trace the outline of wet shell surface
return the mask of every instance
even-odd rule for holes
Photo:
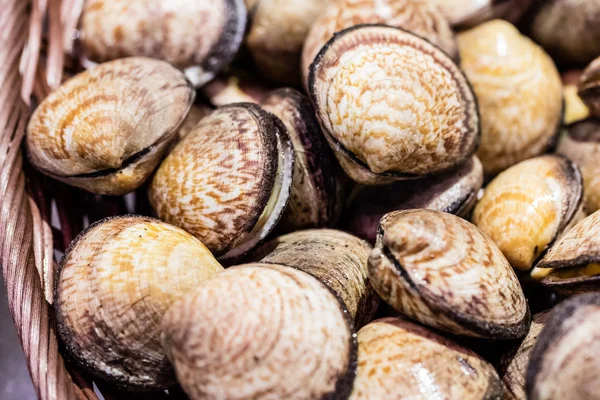
[[[371,283],[382,299],[401,313],[426,325],[460,335],[501,339],[524,337],[529,329],[530,316],[526,299],[513,269],[492,240],[470,223],[454,215],[432,210],[407,210],[389,213],[381,221],[376,245],[369,259],[368,273]]]
[[[538,338],[537,342],[532,352],[527,372],[526,385],[527,398],[533,400],[549,400],[553,399],[586,400],[600,399],[600,381],[597,377],[600,373],[600,364],[597,356],[600,352],[600,294],[596,293],[577,296],[565,301],[554,308]]]
[[[481,118],[481,145],[477,153],[484,167],[486,174],[493,175],[521,161],[542,154],[554,143],[562,121],[562,86],[560,76],[551,58],[538,46],[520,33],[514,26],[507,22],[496,20],[484,24],[458,35],[458,40],[461,58],[461,66],[472,84],[477,96]]]
[[[96,377],[129,390],[144,390],[165,388],[175,382],[175,376],[160,342],[160,321],[167,308],[185,293],[223,269],[203,244],[183,230],[151,218],[135,216],[124,216],[103,220],[91,226],[76,238],[61,261],[56,287],[54,302],[58,331],[69,357],[79,366]]]
[[[502,172],[486,188],[484,194],[475,207],[472,221],[497,244],[512,266],[520,270],[529,270],[540,256],[575,218],[582,203],[583,187],[581,174],[576,164],[566,158],[555,155],[546,155],[524,161]]]
[[[386,318],[372,322],[361,329],[358,333],[358,368],[351,400],[376,399],[471,399],[475,400],[500,398],[502,391],[500,380],[493,367],[470,351],[418,325],[396,318]]]
[[[581,76],[578,89],[578,93],[589,109],[592,114],[600,118],[600,57],[598,57],[584,70]]]
[[[479,121],[475,97],[464,75],[447,55],[427,41],[400,29],[384,26],[362,25],[342,31],[333,37],[323,48],[312,64],[309,81],[310,94],[323,130],[341,165],[351,178],[360,183],[381,184],[400,179],[421,177],[447,171],[467,161],[476,149],[479,135]]]
[[[30,162],[43,173],[64,182],[98,194],[120,195],[132,191],[141,185],[156,167],[187,114],[194,99],[195,93],[181,72],[164,62],[145,58],[128,58],[106,63],[81,73],[68,80],[44,99],[34,112],[28,125],[26,138],[27,152]]]
[[[580,166],[583,177],[584,187],[584,208],[587,213],[590,214],[600,209],[600,122],[593,119],[589,119],[584,121],[578,122],[569,126],[567,134],[562,137],[557,149],[557,152],[564,155],[575,162]]]
[[[285,208],[291,188],[294,156],[291,142],[283,125],[279,120],[256,105],[248,103],[239,103],[219,108],[201,121],[175,148],[160,166],[151,184],[149,193],[150,203],[160,218],[184,229],[200,239],[215,255],[224,259],[242,256],[266,237],[277,223]]]
[[[372,243],[376,240],[377,228],[382,217],[389,212],[398,210],[422,208],[442,211],[461,216],[468,216],[476,202],[478,193],[483,183],[483,170],[480,162],[475,156],[456,170],[429,178],[399,182],[383,186],[363,186],[341,218],[344,229]]]
[[[371,321],[379,303],[379,298],[368,281],[367,272],[367,261],[372,248],[369,244],[347,233],[335,230],[324,229],[299,231],[281,236],[259,247],[256,251],[253,258],[261,263],[278,264],[296,268],[312,275],[329,287],[343,302],[350,315],[353,319],[357,328],[362,326]]]
[[[463,28],[472,27],[493,19],[498,18],[505,19],[514,23],[520,19],[530,6],[533,0],[450,0],[425,0],[429,3],[439,7],[442,13],[455,28]]]
[[[313,24],[306,39],[302,53],[302,70],[304,83],[307,84],[310,66],[321,49],[336,32],[361,24],[382,24],[402,28],[426,39],[444,51],[454,60],[458,60],[458,50],[454,35],[447,21],[437,8],[421,0],[342,0],[332,3],[326,10]]]
[[[231,268],[204,284],[168,310],[163,321],[163,342],[174,367],[179,381],[191,399],[310,399],[345,398],[351,390],[355,367],[356,345],[351,326],[341,304],[327,287],[308,274],[290,267],[265,264],[248,264]]]
[[[94,62],[102,62],[130,56],[143,56],[161,59],[183,70],[195,86],[201,86],[232,61],[242,41],[246,22],[246,12],[243,0],[213,0],[203,1],[169,0],[90,0],[85,2],[80,20],[80,40],[84,55]]]
[[[342,183],[338,176],[341,172],[332,152],[320,128],[309,100],[301,93],[293,89],[286,88],[269,92],[262,100],[261,104],[263,108],[278,117],[284,124],[290,136],[294,148],[295,158],[293,184],[287,209],[282,218],[282,223],[286,229],[295,229],[331,226],[337,222],[342,206]]]

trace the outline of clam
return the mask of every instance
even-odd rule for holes
[[[414,33],[426,39],[444,51],[454,60],[458,60],[458,51],[454,35],[447,21],[437,8],[421,0],[341,0],[331,4],[323,14],[313,24],[306,38],[302,53],[302,71],[304,83],[307,84],[310,66],[321,49],[335,33],[347,28],[362,24],[383,24],[405,29]]]
[[[583,177],[584,189],[584,207],[586,212],[590,214],[600,209],[600,121],[589,119],[570,125],[568,128],[567,134],[562,137],[557,148],[557,152],[564,155],[575,162],[580,166]]]
[[[214,106],[222,106],[234,103],[244,102],[259,103],[261,98],[269,91],[254,75],[244,70],[237,70],[224,75],[219,76],[204,86],[201,90],[204,95],[210,102]]]
[[[597,356],[600,352],[600,293],[591,293],[578,296],[563,302],[553,310],[539,336],[531,355],[530,362],[527,370],[526,385],[527,398],[533,400],[567,399],[574,400],[588,400],[600,398],[600,382],[598,378],[600,371],[600,364]]]
[[[382,218],[376,244],[369,258],[368,277],[381,298],[401,313],[426,325],[456,334],[494,339],[511,339],[525,336],[529,328],[530,316],[527,302],[515,273],[506,259],[492,240],[470,223],[456,216],[438,211],[418,209],[392,212]]]
[[[86,58],[97,63],[130,56],[144,56],[163,60],[185,71],[186,75],[195,86],[201,86],[212,78],[232,61],[242,41],[246,22],[246,11],[243,0],[220,0],[198,1],[174,0],[89,0],[84,3],[79,25],[81,47]]]
[[[379,298],[368,281],[367,274],[367,261],[372,248],[369,244],[347,233],[335,230],[325,229],[315,229],[296,232],[281,236],[259,247],[254,254],[253,258],[261,263],[277,264],[295,268],[301,270],[314,276],[326,285],[340,298],[352,318],[356,327],[360,327],[371,321],[379,303]]]
[[[545,153],[554,143],[562,123],[562,86],[560,76],[552,60],[541,48],[520,33],[514,26],[507,22],[494,20],[457,35],[461,58],[461,66],[472,84],[478,99],[481,118],[481,145],[477,153],[483,165],[486,174],[494,175],[521,161]]]
[[[229,259],[240,257],[262,241],[274,228],[285,209],[291,188],[294,156],[292,145],[284,126],[278,119],[255,104],[240,103],[222,107],[203,119],[173,150],[160,166],[150,185],[149,197],[151,205],[160,218],[184,229],[198,238],[218,257]]]
[[[514,268],[521,270],[529,270],[540,256],[571,223],[577,215],[582,203],[583,187],[581,174],[576,164],[562,156],[552,155],[545,155],[521,162],[500,173],[486,188],[482,197],[475,207],[472,222],[494,241]]]
[[[322,133],[309,100],[301,93],[293,89],[284,88],[267,93],[261,102],[263,108],[277,116],[284,124],[291,138],[294,149],[295,159],[293,178],[293,184],[287,208],[282,218],[282,223],[286,229],[294,229],[331,226],[337,222],[341,209],[342,182],[339,178],[338,165]]]
[[[584,70],[580,78],[580,81],[578,89],[578,93],[589,109],[591,113],[597,117],[600,117],[600,57],[598,57]],[[600,18],[600,5],[599,7],[599,20]]]
[[[160,342],[160,321],[167,308],[185,293],[223,269],[203,244],[183,230],[151,218],[136,216],[123,216],[106,219],[92,225],[74,240],[60,263],[54,301],[58,331],[68,355],[79,367],[99,378],[128,390],[145,390],[165,388],[175,382],[175,376]]]
[[[339,32],[322,49],[311,66],[309,81],[310,94],[325,135],[346,173],[357,182],[367,184],[381,184],[403,179],[423,177],[450,170],[467,161],[476,150],[479,136],[479,119],[475,97],[463,73],[445,53],[422,38],[397,28],[371,25],[362,25]]]
[[[472,352],[418,325],[396,318],[386,318],[372,322],[361,329],[358,333],[358,366],[351,400],[374,399],[471,399],[475,400],[488,399],[499,399],[502,393],[502,387],[499,377],[492,366]]]
[[[578,87],[582,71],[578,70],[569,70],[562,74],[564,100],[565,104],[564,117],[564,124],[568,125],[585,119],[590,116],[589,110],[581,98],[578,93]]]
[[[424,208],[446,212],[464,217],[468,216],[476,202],[478,193],[483,183],[483,171],[480,161],[474,156],[456,170],[433,177],[390,184],[383,186],[364,186],[359,190],[341,219],[344,229],[372,243],[376,241],[377,228],[381,219],[386,213],[397,210]]]
[[[455,28],[463,28],[472,27],[493,19],[500,18],[510,21],[513,23],[517,22],[529,8],[534,0],[430,0],[425,1],[439,7],[442,13]]]
[[[341,304],[327,287],[307,273],[286,266],[263,264],[248,264],[228,269],[213,279],[207,281],[170,308],[163,319],[163,343],[174,366],[179,382],[192,400],[229,399],[308,399],[347,398],[352,386],[356,356],[356,344],[351,325]]]
[[[95,193],[117,195],[128,193],[142,185],[159,163],[170,142],[176,135],[194,100],[195,92],[182,73],[165,62],[144,58],[127,58],[106,63],[81,73],[68,80],[44,99],[34,112],[28,125],[26,141],[29,160],[39,170],[50,177]]]
[[[186,118],[179,128],[178,133],[178,140],[182,139],[190,133],[200,120],[208,115],[212,112],[211,108],[205,105],[199,104],[194,104],[190,109],[188,114]]]

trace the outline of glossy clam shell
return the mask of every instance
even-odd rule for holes
[[[276,116],[283,122],[290,136],[294,147],[295,159],[293,179],[293,184],[287,209],[282,218],[282,224],[288,229],[294,229],[332,226],[337,222],[342,207],[341,200],[342,185],[337,176],[339,168],[332,152],[320,128],[309,100],[301,93],[293,89],[286,88],[269,92],[261,101],[262,107]]]
[[[454,60],[458,61],[458,51],[454,35],[447,21],[437,8],[421,0],[342,0],[333,3],[327,9],[313,24],[307,36],[302,53],[302,72],[305,85],[307,84],[310,66],[321,49],[336,32],[361,24],[383,24],[405,29],[428,40],[444,51]]]
[[[432,210],[407,210],[389,213],[381,221],[376,245],[369,258],[368,273],[371,283],[382,299],[403,314],[426,325],[460,335],[501,339],[524,337],[529,327],[530,317],[527,303],[518,280],[510,265],[492,240],[468,222],[454,215]]]
[[[239,103],[219,108],[199,123],[174,149],[160,166],[151,184],[149,195],[150,203],[160,218],[184,229],[198,238],[217,256],[224,258],[234,258],[242,255],[265,238],[274,227],[285,209],[291,186],[294,156],[291,143],[284,126],[279,120],[256,105],[248,103]]]
[[[278,264],[296,268],[312,275],[329,287],[343,302],[350,315],[353,319],[357,328],[362,326],[371,321],[379,303],[379,298],[368,281],[367,272],[367,261],[372,248],[369,244],[347,233],[335,230],[324,229],[299,231],[281,236],[259,247],[256,251],[253,258],[261,263]]]
[[[203,1],[169,0],[90,0],[85,2],[80,20],[80,41],[85,56],[96,63],[131,56],[144,56],[160,59],[186,71],[186,75],[196,86],[200,86],[214,77],[214,75],[229,64],[235,55],[242,41],[246,22],[246,12],[243,0],[213,0]]]
[[[515,165],[498,175],[486,188],[484,194],[475,207],[472,220],[474,224],[490,237],[498,246],[514,268],[527,271],[541,255],[565,229],[576,215],[582,203],[583,187],[581,174],[576,164],[562,156],[546,155],[527,160]]]
[[[341,165],[350,177],[359,183],[379,184],[401,179],[421,177],[449,170],[467,161],[476,149],[479,135],[479,121],[475,97],[464,75],[447,55],[423,39],[400,29],[375,25],[362,25],[339,32],[325,45],[311,66],[309,82],[310,94],[323,130]]]
[[[568,128],[567,134],[562,137],[557,148],[557,152],[564,155],[578,164],[581,170],[583,176],[584,190],[584,208],[587,213],[590,214],[600,209],[600,122],[591,119],[571,124]]]
[[[204,284],[170,309],[163,320],[163,342],[176,371],[179,381],[191,399],[306,399],[345,398],[351,389],[354,376],[356,345],[350,322],[337,299],[323,284],[308,274],[290,267],[265,264],[248,264],[231,268]]]
[[[101,379],[129,390],[143,390],[165,388],[175,382],[175,376],[160,342],[160,320],[168,307],[185,293],[223,269],[203,244],[183,230],[151,218],[136,216],[122,216],[103,220],[91,226],[76,238],[67,251],[60,264],[54,299],[58,331],[70,359],[86,371]]]
[[[386,318],[372,322],[361,329],[358,333],[358,368],[351,400],[374,399],[478,399],[497,399],[501,397],[502,387],[499,378],[493,367],[470,351],[418,325],[396,318]]]
[[[438,7],[443,15],[446,17],[453,27],[461,29],[475,26],[496,18],[501,18],[510,21],[514,23],[518,21],[532,4],[533,0],[431,0],[424,0],[427,2]]]
[[[562,121],[562,86],[560,76],[552,60],[541,48],[520,33],[514,26],[507,22],[494,20],[457,35],[461,58],[461,66],[472,84],[478,99],[481,118],[481,144],[477,153],[484,167],[486,174],[493,175],[521,161],[544,153],[554,142]]]
[[[587,400],[598,399],[600,395],[600,381],[597,377],[600,373],[600,366],[597,355],[600,351],[600,294],[594,293],[577,296],[562,303],[553,310],[538,338],[537,342],[532,352],[527,372],[526,385],[527,398],[532,400],[553,399]]]
[[[159,163],[160,159],[185,118],[194,99],[195,93],[181,72],[164,62],[145,58],[127,58],[103,64],[93,69],[85,71],[68,80],[44,99],[34,112],[28,125],[26,141],[29,160],[38,169],[45,174],[69,184],[95,193],[117,195],[124,194],[139,187]]]
[[[376,240],[377,228],[382,217],[389,212],[397,210],[422,208],[442,211],[461,216],[468,216],[476,202],[478,193],[483,183],[483,170],[480,162],[475,156],[456,170],[429,178],[394,183],[386,186],[363,186],[341,218],[343,229],[372,243]]]
[[[597,117],[600,117],[600,57],[598,57],[584,70],[581,76],[578,89],[578,93],[589,109],[591,113]],[[599,8],[599,22],[600,20],[600,6]]]

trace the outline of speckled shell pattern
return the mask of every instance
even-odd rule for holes
[[[308,274],[290,267],[265,264],[247,264],[229,269],[203,284],[168,311],[163,321],[163,342],[176,371],[179,382],[191,399],[304,399],[347,398],[354,376],[356,345],[350,322],[340,303],[327,287]]]
[[[362,328],[358,333],[358,368],[351,400],[436,399],[469,399],[476,400],[501,398],[502,390],[500,380],[493,367],[470,351],[418,325],[396,318],[385,318],[373,322]]]
[[[513,267],[522,270],[530,269],[543,252],[547,249],[569,224],[576,215],[582,203],[583,193],[582,177],[577,165],[565,157],[554,155],[547,155],[530,159],[515,165],[499,174],[486,188],[482,198],[475,207],[473,214],[473,223],[489,236],[496,243]]]
[[[161,59],[181,69],[185,69],[188,77],[197,86],[201,86],[232,61],[242,41],[246,22],[246,12],[243,0],[216,0],[198,1],[176,0],[88,0],[84,4],[80,20],[81,44],[84,56],[95,62],[103,62],[119,58],[133,56],[143,56]]]
[[[583,177],[584,189],[584,208],[587,214],[591,214],[600,209],[600,122],[593,119],[589,119],[570,125],[568,128],[567,134],[562,137],[557,148],[557,152],[567,157],[575,162],[580,166]]]
[[[460,335],[500,339],[524,337],[528,330],[530,318],[527,302],[513,269],[492,240],[468,222],[454,215],[432,210],[407,210],[389,213],[381,221],[377,243],[369,259],[368,273],[371,283],[382,299],[401,313],[426,325]]]
[[[437,8],[421,0],[343,0],[332,3],[326,10],[313,24],[307,36],[302,53],[302,72],[305,85],[307,84],[310,66],[321,49],[335,33],[347,28],[362,24],[382,24],[402,28],[426,39],[444,51],[454,60],[458,61],[458,50],[454,35],[447,21]]]
[[[478,157],[474,156],[456,170],[429,178],[399,182],[383,186],[366,186],[362,187],[342,216],[341,221],[345,230],[372,243],[376,242],[377,228],[382,217],[389,212],[398,210],[422,208],[442,211],[461,216],[468,216],[477,200],[477,195],[483,184],[483,169]]]
[[[368,281],[367,272],[367,261],[372,248],[368,243],[342,231],[326,229],[314,229],[299,231],[281,236],[259,247],[253,258],[262,263],[277,264],[296,268],[312,275],[329,287],[341,300],[353,319],[355,327],[359,328],[372,320],[379,303],[379,298]]]
[[[151,218],[135,216],[124,216],[103,220],[91,226],[76,238],[61,261],[56,287],[54,301],[58,330],[68,355],[76,364],[95,376],[129,390],[143,390],[165,388],[176,381],[160,341],[160,322],[164,313],[172,303],[201,282],[223,270],[205,246],[191,235],[180,229]]]
[[[54,178],[96,193],[117,195],[129,192],[140,186],[158,164],[171,139],[176,135],[178,128],[186,116],[194,99],[195,93],[182,73],[165,62],[138,57],[117,60],[80,73],[67,81],[42,101],[33,114],[27,128],[26,142],[29,160],[37,169]]]
[[[363,25],[342,31],[328,42],[312,64],[309,82],[310,94],[322,127],[343,168],[351,178],[360,183],[380,184],[393,179],[413,178],[442,172],[453,168],[467,161],[476,149],[479,135],[479,121],[475,97],[464,75],[447,55],[427,41],[400,29],[377,25]]]
[[[223,256],[239,247],[255,243],[257,235],[266,236],[267,232],[262,230],[256,231],[257,224],[263,224],[269,231],[278,220],[285,207],[291,186],[293,162],[293,150],[285,128],[276,124],[273,116],[254,104],[238,103],[220,108],[202,120],[175,148],[160,166],[151,184],[149,194],[150,203],[160,218],[184,229],[198,238],[217,256]],[[267,209],[273,196],[279,197],[272,210]]]
[[[600,57],[597,57],[583,72],[580,78],[580,81],[578,89],[578,93],[581,98],[594,116],[600,118]],[[600,13],[599,15],[599,21],[600,19]]]
[[[533,400],[567,399],[578,400],[594,400],[600,398],[600,381],[597,377],[600,373],[600,366],[597,355],[600,351],[600,294],[595,293],[581,295],[565,301],[554,308],[543,329],[532,352],[527,372],[526,383],[527,398]]]
[[[486,174],[493,175],[521,161],[544,153],[554,143],[562,121],[562,86],[560,76],[552,60],[543,49],[524,36],[512,25],[506,21],[494,20],[458,35],[458,41],[461,59],[461,66],[472,84],[477,96],[481,118],[481,144],[477,154],[482,162]]]

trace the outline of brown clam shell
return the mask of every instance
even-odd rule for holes
[[[407,210],[388,213],[381,221],[376,245],[370,256],[368,269],[369,279],[381,298],[401,313],[426,325],[460,335],[500,339],[511,339],[525,336],[529,328],[530,316],[526,299],[513,269],[492,240],[468,222],[454,215],[432,210]]]
[[[337,177],[339,168],[332,152],[320,128],[309,100],[303,94],[293,89],[285,88],[268,92],[261,102],[262,107],[276,116],[283,122],[290,136],[294,147],[295,157],[293,184],[288,205],[281,222],[286,229],[294,229],[333,226],[339,218],[342,206],[342,184]]]
[[[210,107],[200,104],[194,104],[190,109],[189,113],[184,121],[181,125],[178,131],[178,140],[182,139],[190,133],[200,120],[208,115],[213,111]]]
[[[425,0],[426,2],[438,6],[442,13],[455,28],[465,28],[472,27],[493,19],[499,18],[507,20],[514,23],[519,20],[532,4],[533,0]]]
[[[474,156],[456,170],[425,179],[399,182],[384,186],[364,186],[353,199],[350,205],[341,218],[343,229],[372,243],[376,240],[377,228],[382,217],[389,212],[397,210],[423,208],[446,212],[464,217],[469,215],[477,200],[477,195],[483,184],[483,171],[480,161]]]
[[[472,84],[478,99],[482,128],[481,145],[477,153],[483,165],[486,174],[493,175],[521,161],[544,153],[554,143],[562,122],[562,86],[560,76],[552,60],[541,48],[524,36],[512,25],[506,21],[494,20],[457,35],[461,58],[461,66]]]
[[[380,184],[402,179],[421,177],[450,170],[467,161],[476,149],[479,135],[479,121],[475,97],[464,75],[447,55],[424,39],[397,28],[375,25],[360,25],[338,33],[325,45],[311,66],[309,81],[310,94],[323,130],[340,163],[348,175],[357,182],[367,184]]]
[[[103,64],[93,69],[82,72],[64,83],[41,102],[34,112],[27,128],[26,144],[30,162],[43,173],[56,179],[95,193],[117,195],[128,193],[140,186],[156,167],[187,114],[194,99],[195,93],[181,72],[164,62],[145,58],[127,58]]]
[[[379,298],[368,281],[367,272],[367,261],[372,248],[369,244],[347,233],[335,230],[324,229],[300,231],[281,236],[259,247],[252,257],[261,263],[277,264],[296,268],[314,276],[326,285],[341,299],[353,320],[356,328],[360,327],[371,321],[379,303]]]
[[[402,28],[426,39],[444,51],[454,60],[458,61],[458,50],[454,35],[447,21],[437,8],[421,0],[341,0],[331,4],[327,9],[313,24],[306,38],[302,53],[302,72],[305,86],[307,84],[310,66],[321,49],[336,32],[361,24],[382,24]]]
[[[205,246],[194,237],[180,229],[151,218],[136,216],[122,216],[103,220],[91,226],[74,240],[60,263],[54,301],[58,330],[68,356],[81,368],[99,378],[129,390],[144,390],[165,388],[175,382],[175,377],[160,341],[160,322],[163,314],[172,303],[201,282],[223,270]]]
[[[527,160],[515,165],[499,174],[486,188],[484,194],[475,207],[472,222],[494,241],[514,268],[521,270],[529,270],[540,256],[555,240],[573,220],[582,204],[583,192],[582,176],[576,164],[562,156],[554,155],[546,155]]]
[[[584,70],[581,76],[578,89],[578,93],[593,115],[600,118],[600,57],[598,57]],[[599,22],[600,20],[600,6],[599,8]]]
[[[600,398],[600,381],[597,377],[600,373],[600,364],[597,356],[600,352],[600,293],[588,293],[565,301],[554,308],[538,338],[537,342],[531,354],[530,362],[527,370],[526,385],[527,399],[536,400],[564,399],[575,400],[591,400]]]
[[[259,243],[271,232],[285,209],[291,188],[294,156],[291,142],[281,121],[255,104],[239,103],[221,107],[203,119],[174,149],[160,166],[150,186],[149,196],[151,205],[160,218],[184,229],[200,239],[215,255],[224,259],[240,257]]]
[[[501,398],[502,386],[499,378],[493,367],[470,351],[418,325],[396,318],[386,318],[372,322],[361,329],[358,333],[358,369],[350,400],[375,399],[424,399],[471,399],[476,400]]]
[[[230,268],[202,285],[168,310],[163,320],[163,343],[174,366],[179,382],[192,400],[201,399],[310,399],[347,398],[352,387],[356,356],[356,344],[351,325],[341,304],[327,287],[307,273],[286,266],[263,264],[249,264]]]
[[[185,71],[186,75],[195,86],[201,86],[232,61],[242,41],[246,22],[246,12],[243,0],[217,0],[199,1],[177,0],[89,0],[84,3],[79,28],[81,33],[80,40],[85,57],[95,62],[102,62],[130,56],[143,56],[161,59]]]

